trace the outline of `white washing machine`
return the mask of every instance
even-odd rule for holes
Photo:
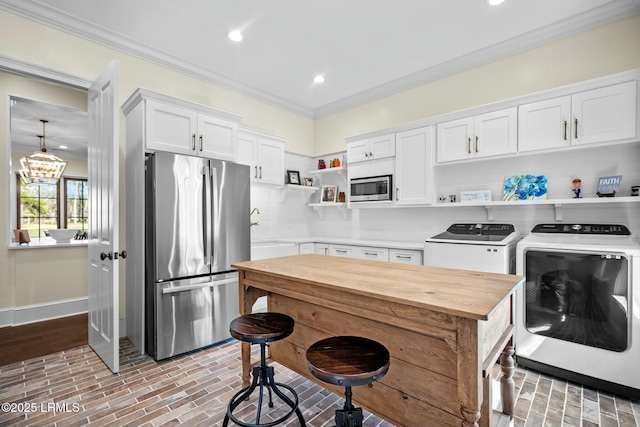
[[[640,399],[640,249],[640,245],[625,226],[600,224],[539,224],[517,244],[517,274],[525,276],[525,283],[516,290],[516,332],[515,337],[517,360],[519,365],[611,392]]]
[[[446,231],[426,240],[424,248],[423,265],[431,266],[486,272],[509,274],[515,273],[515,249],[519,236],[513,224],[496,224],[464,223],[451,225]]]

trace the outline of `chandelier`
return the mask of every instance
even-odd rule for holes
[[[42,125],[42,135],[38,135],[40,146],[40,150],[29,156],[20,159],[21,167],[20,174],[26,183],[47,184],[56,184],[60,179],[67,164],[67,162],[51,154],[47,153],[45,138],[45,124],[49,121],[41,119]]]

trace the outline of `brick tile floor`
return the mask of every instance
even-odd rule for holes
[[[239,350],[239,344],[233,341],[187,355],[160,362],[138,354],[127,339],[121,341],[121,373],[113,375],[87,345],[82,347],[0,367],[0,403],[5,404],[0,412],[0,426],[143,426],[148,427],[186,425],[191,426],[221,426],[228,400],[241,388]],[[512,425],[516,427],[567,426],[596,427],[640,427],[640,402],[600,392],[531,371],[518,368],[514,376],[517,398]],[[342,403],[341,397],[275,363],[277,381],[291,385],[300,397],[300,406],[309,427],[333,426],[333,413]],[[364,427],[393,427],[392,425],[365,411]],[[282,408],[276,403],[270,415],[282,414]],[[285,425],[292,427],[300,425],[293,416]],[[410,426],[415,427],[440,427],[436,426]]]

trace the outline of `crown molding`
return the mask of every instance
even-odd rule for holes
[[[620,2],[612,2],[587,12],[583,13],[511,39],[507,41],[482,49],[435,66],[412,74],[359,93],[325,105],[316,109],[314,115],[315,119],[325,117],[352,108],[456,74],[556,41],[560,39],[640,13],[640,0],[627,0]]]
[[[70,16],[53,9],[49,4],[40,0],[25,2],[18,0],[0,0],[0,8],[9,12],[127,54],[162,66],[172,70],[291,112],[315,119],[324,117],[450,76],[560,39],[599,26],[636,14],[640,12],[640,0],[612,1],[602,6],[545,27],[481,50],[454,59],[444,63],[406,76],[344,98],[315,109],[305,107],[214,72],[158,49],[147,46],[106,29]]]
[[[313,110],[299,105],[206,69],[198,65],[161,50],[150,47],[135,40],[96,25],[61,12],[55,9],[46,2],[35,0],[24,2],[17,0],[0,0],[0,8],[14,14],[62,31],[121,52],[162,66],[172,70],[252,98],[283,109],[312,118],[314,114]]]

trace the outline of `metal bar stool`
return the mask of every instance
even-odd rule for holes
[[[362,427],[363,416],[362,409],[353,405],[351,387],[368,384],[380,379],[387,373],[390,363],[390,356],[388,350],[382,344],[366,338],[350,336],[338,336],[321,340],[313,344],[307,351],[306,356],[309,369],[312,375],[321,380],[330,384],[345,386],[345,403],[342,410],[336,410],[335,415],[336,427]]]
[[[245,427],[270,427],[285,421],[295,412],[300,422],[301,427],[306,427],[305,421],[298,407],[298,396],[292,387],[274,381],[274,368],[266,364],[266,349],[267,343],[286,338],[294,331],[294,320],[286,314],[266,312],[268,313],[255,313],[241,316],[233,320],[230,325],[230,333],[236,339],[254,344],[260,344],[261,357],[259,366],[252,367],[252,383],[235,394],[229,402],[222,426],[226,427],[231,419],[235,424]],[[268,407],[273,408],[272,392],[284,402],[290,409],[286,414],[272,421],[261,423],[264,392],[265,388],[268,393]],[[259,391],[255,423],[249,423],[238,419],[233,412],[244,400],[248,399],[253,392],[259,386]],[[285,388],[292,396],[287,396],[280,388]]]

